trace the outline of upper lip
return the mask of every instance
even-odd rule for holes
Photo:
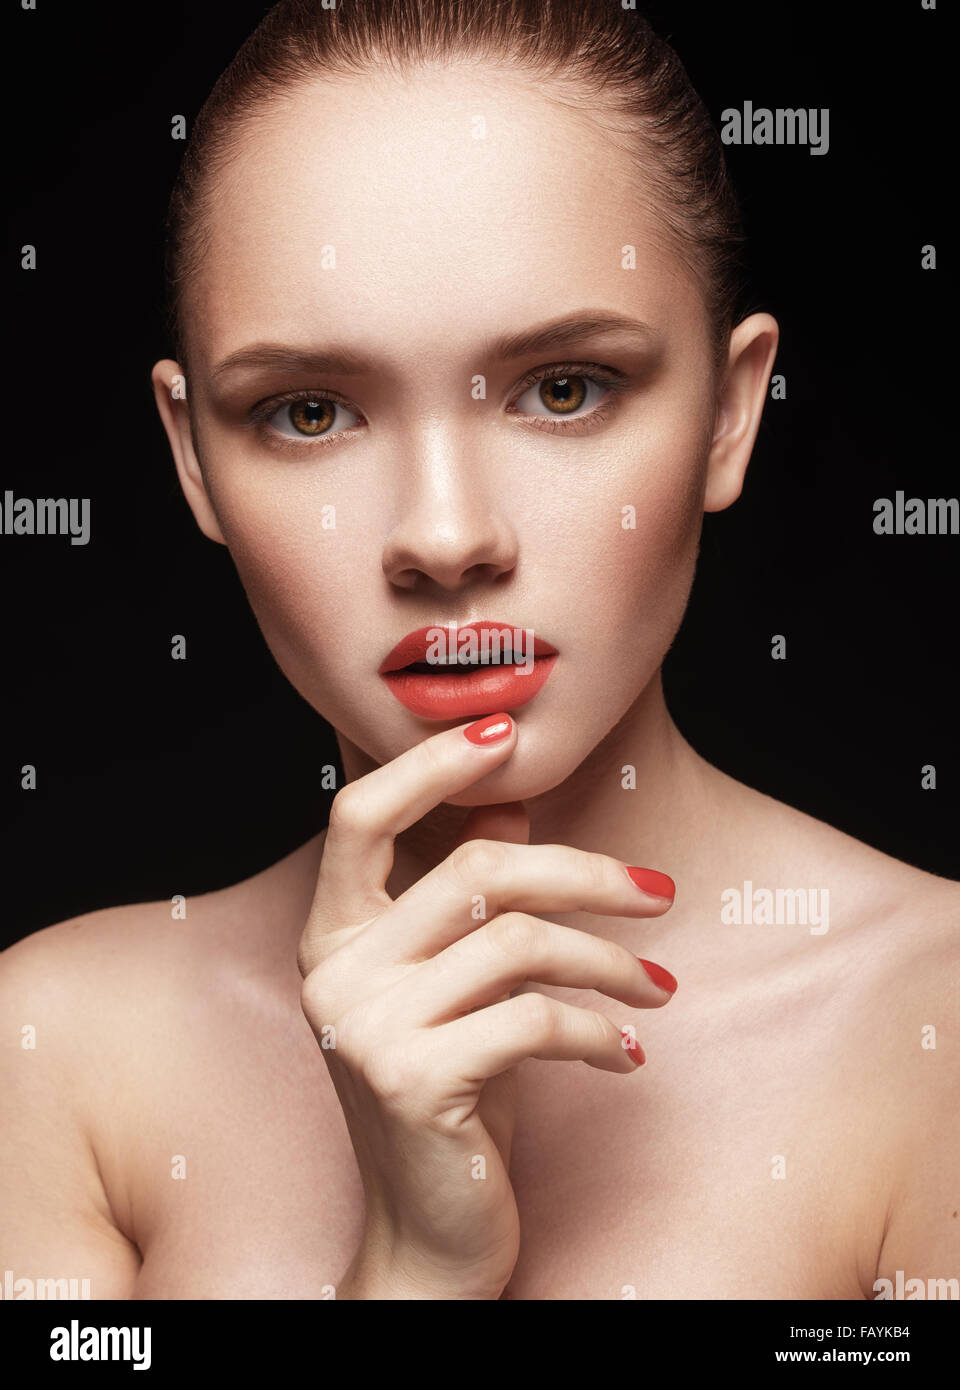
[[[479,634],[486,630],[512,630],[526,631],[520,625],[489,620],[478,620],[462,624],[438,623],[416,629],[405,636],[392,648],[379,667],[379,674],[384,674],[401,669],[413,663],[426,661],[427,648],[434,644],[427,634],[436,633],[437,628],[445,628],[451,634],[455,626],[457,634],[471,629]],[[533,656],[556,655],[556,648],[539,638],[533,637]]]

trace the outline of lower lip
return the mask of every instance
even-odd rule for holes
[[[414,714],[431,719],[447,719],[467,716],[476,717],[516,709],[534,699],[549,677],[558,656],[554,654],[535,658],[532,669],[514,666],[490,669],[479,669],[462,675],[420,674],[405,670],[383,673],[382,677],[398,701]]]

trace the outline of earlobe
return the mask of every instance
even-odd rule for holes
[[[226,544],[208,496],[193,442],[186,399],[186,377],[179,364],[168,358],[155,363],[151,376],[158,411],[165,429],[183,492],[200,529],[209,538],[221,544]]]
[[[713,440],[709,451],[703,510],[709,512],[724,510],[739,497],[758,430],[779,339],[779,325],[769,314],[757,313],[744,320],[732,331],[726,374],[717,410]]]

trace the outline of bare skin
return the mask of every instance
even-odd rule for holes
[[[525,1061],[517,1068],[518,1100],[510,1173],[523,1228],[520,1257],[502,1296],[515,1299],[702,1298],[871,1299],[875,1279],[955,1277],[958,1261],[955,1172],[957,1061],[950,1045],[958,962],[956,885],[909,868],[727,778],[688,753],[704,792],[735,815],[702,850],[673,910],[648,921],[581,913],[543,915],[668,964],[681,986],[668,1008],[634,1010],[598,992],[537,986],[538,992],[635,1025],[649,1060],[634,1074],[618,1075],[570,1062]],[[342,1109],[301,1006],[296,953],[315,888],[322,834],[255,878],[190,901],[182,922],[162,902],[93,913],[35,934],[3,954],[3,1017],[37,1027],[36,1052],[8,1042],[4,1056],[5,1262],[19,1274],[91,1277],[94,1297],[330,1297],[341,1285],[363,1232],[364,1197]],[[833,904],[829,932],[815,938],[801,925],[720,926],[717,884],[735,884],[744,873],[771,884],[828,883]],[[396,897],[425,867],[400,845],[389,888]],[[383,1293],[351,1292],[356,1297],[444,1297],[412,1278]],[[921,1049],[921,1026],[938,1025],[938,1049]],[[185,1157],[186,1178],[172,1178],[175,1154]],[[777,1154],[785,1159],[785,1178],[772,1177]]]
[[[755,313],[734,329],[721,381],[715,380],[703,297],[651,210],[623,147],[521,78],[471,71],[311,85],[246,130],[209,209],[209,251],[192,296],[188,401],[182,363],[158,361],[153,385],[184,493],[205,535],[228,545],[267,642],[288,679],[336,730],[349,787],[378,786],[366,806],[255,878],[189,901],[182,921],[165,901],[97,912],[29,936],[0,959],[0,1227],[4,1267],[23,1277],[90,1277],[95,1297],[458,1298],[866,1298],[878,1277],[941,1278],[958,1273],[955,1109],[958,886],[906,866],[735,782],[699,759],[669,720],[658,676],[690,591],[703,514],[736,501],[759,425],[778,338],[774,319]],[[376,672],[390,646],[420,624],[481,618],[532,627],[559,650],[556,669],[486,770],[411,798],[391,867],[386,793],[401,765],[432,776],[436,736],[464,751],[456,722],[420,720],[393,698]],[[765,888],[829,890],[830,927],[723,924],[720,895],[748,881]],[[605,409],[548,421],[525,374],[570,360],[619,372],[622,387]],[[296,437],[277,400],[292,390],[338,400],[345,417],[329,439]],[[480,925],[462,913],[452,941],[436,941],[451,882],[492,896],[494,915]],[[623,863],[661,870],[679,885],[672,909],[627,894]],[[458,1066],[470,1071],[458,1124],[426,1112]],[[519,990],[568,1007],[519,1002],[471,1053],[468,1033]],[[656,961],[680,980],[675,998],[652,989],[634,956]],[[574,317],[563,344],[529,346],[531,330]],[[487,927],[516,911],[543,927],[513,924],[482,957]],[[619,1042],[633,1025],[648,1062],[634,1071]],[[490,1070],[519,1019],[521,1058]],[[340,1024],[335,1055],[317,1046],[330,1015]],[[223,364],[267,343],[267,363]],[[455,851],[458,840],[488,842],[479,860]],[[372,1032],[373,1002],[390,988],[392,1002]],[[466,1177],[464,1162],[479,1151],[487,1178]],[[484,141],[468,133],[476,110],[488,119]],[[572,910],[570,881],[594,886]],[[448,949],[456,968],[430,976]]]

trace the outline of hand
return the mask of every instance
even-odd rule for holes
[[[520,1252],[518,1214],[508,1172],[515,1113],[515,1066],[526,1058],[585,1062],[600,1069],[630,1074],[644,1058],[638,1046],[604,1015],[536,992],[510,993],[528,982],[598,990],[634,1008],[659,1007],[671,997],[623,945],[528,914],[579,911],[638,917],[661,915],[671,902],[639,890],[619,860],[558,845],[507,844],[485,838],[466,841],[393,902],[384,888],[393,864],[394,838],[445,799],[479,781],[510,757],[518,742],[516,724],[506,714],[442,731],[338,792],[333,804],[312,909],[299,946],[303,1010],[321,1046],[348,1125],[364,1186],[366,1215],[363,1239],[338,1297],[498,1299]],[[486,728],[501,737],[474,743],[469,732]]]

